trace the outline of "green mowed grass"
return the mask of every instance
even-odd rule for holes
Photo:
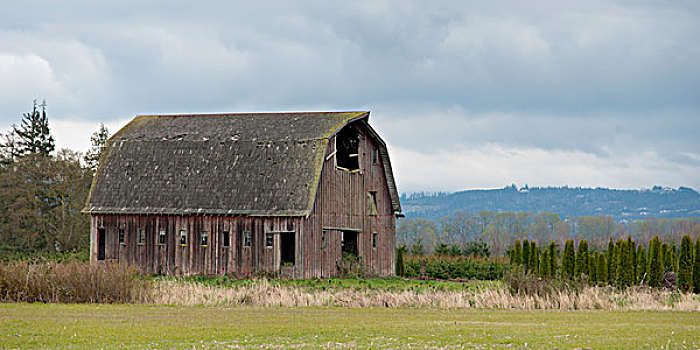
[[[46,304],[0,304],[0,347],[30,349],[42,348],[107,349],[140,348],[159,349],[179,348],[214,349],[266,348],[392,348],[403,349],[446,348],[536,348],[541,349],[606,348],[656,348],[687,349],[700,348],[700,313],[626,311],[579,311],[575,312],[487,310],[404,309],[294,308],[224,308],[156,306],[131,304],[122,305]]]

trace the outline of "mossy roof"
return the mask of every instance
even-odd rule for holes
[[[349,123],[369,118],[369,112],[312,112],[304,113],[173,115],[138,116],[109,139],[102,155],[85,211],[90,213],[165,214],[183,215],[192,214],[271,216],[295,216],[308,215],[312,209],[328,139]]]

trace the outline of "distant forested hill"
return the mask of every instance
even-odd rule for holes
[[[554,212],[563,219],[568,217],[593,216],[604,214],[612,216],[616,222],[628,222],[643,219],[647,217],[668,218],[695,217],[700,216],[700,194],[692,189],[684,187],[673,189],[656,186],[651,189],[633,190],[619,190],[603,188],[580,188],[558,187],[534,188],[518,188],[513,185],[502,189],[480,190],[470,190],[452,193],[402,195],[401,200],[402,209],[408,218],[436,219],[453,214],[458,211],[475,213],[484,210],[496,212],[510,211],[517,212]]]

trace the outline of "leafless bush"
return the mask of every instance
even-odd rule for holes
[[[92,265],[82,262],[38,262],[17,261],[8,263],[0,264],[0,301],[9,302],[50,302],[73,303],[109,303],[138,302],[150,300],[151,282],[141,280],[137,272],[134,268],[121,264],[100,264]]]

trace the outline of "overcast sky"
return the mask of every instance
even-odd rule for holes
[[[89,147],[89,137],[102,121],[114,132],[136,114],[334,110],[371,110],[371,122],[388,143],[396,179],[402,192],[493,188],[508,185],[640,188],[655,185],[700,187],[700,2],[694,1],[405,1],[291,2],[93,1],[0,1],[0,130],[6,130],[31,108],[33,98],[46,99],[57,146],[84,151]]]

